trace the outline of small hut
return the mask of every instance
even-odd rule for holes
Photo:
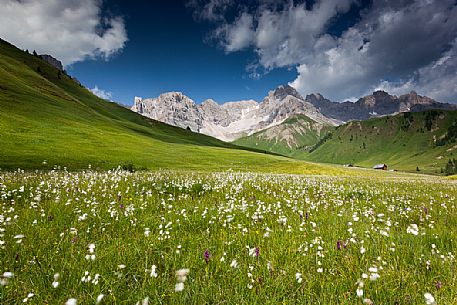
[[[387,165],[385,164],[380,164],[376,165],[372,168],[374,169],[383,170],[387,170]]]

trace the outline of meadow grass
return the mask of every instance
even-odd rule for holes
[[[138,302],[156,304],[362,304],[363,300],[377,304],[425,304],[424,293],[431,293],[439,304],[455,304],[457,300],[456,249],[456,208],[457,186],[453,180],[422,176],[398,176],[386,173],[383,177],[364,175],[349,177],[333,177],[233,172],[199,173],[186,171],[132,172],[117,170],[102,172],[88,170],[77,172],[56,171],[42,172],[0,172],[0,284],[0,303],[63,304],[72,297],[80,304],[95,304],[98,296],[104,295],[100,304],[134,304]]]

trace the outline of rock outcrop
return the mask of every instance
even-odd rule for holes
[[[58,60],[52,56],[47,54],[43,54],[38,56],[44,61],[48,63],[56,68],[61,71],[63,71],[64,70],[62,62]]]
[[[195,132],[199,132],[203,126],[203,120],[201,112],[199,108],[192,100],[180,92],[170,92],[162,94],[158,97],[153,99],[142,99],[138,97],[135,97],[135,102],[132,108],[132,110],[148,117],[165,123],[183,128],[189,128]]]

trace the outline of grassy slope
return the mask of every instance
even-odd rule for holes
[[[289,118],[279,125],[271,127],[267,129],[239,139],[233,142],[235,144],[247,147],[259,149],[293,157],[300,154],[302,150],[305,150],[311,147],[318,141],[320,137],[328,131],[331,127],[324,127],[321,131],[320,125],[304,115],[297,115]],[[291,137],[294,139],[287,141],[287,137]],[[274,138],[270,137],[275,134]]]
[[[295,161],[280,157],[255,153],[237,149],[234,145],[222,142],[216,139],[148,119],[116,104],[100,99],[63,74],[59,77],[56,69],[43,61],[18,49],[0,39],[0,168],[5,169],[23,168],[28,169],[53,167],[54,165],[65,166],[70,169],[86,168],[90,164],[95,168],[107,169],[115,167],[120,164],[131,163],[138,167],[153,168],[182,168],[196,170],[212,170],[232,169],[305,173],[329,171],[328,167]],[[332,168],[336,173],[341,170]]]
[[[402,114],[391,117],[377,118],[359,122],[360,121],[351,122],[335,129],[332,138],[319,147],[310,154],[304,154],[300,157],[315,161],[334,163],[353,163],[357,165],[370,167],[379,163],[386,163],[392,167],[402,170],[415,171],[417,166],[422,172],[436,173],[445,165],[449,158],[455,158],[457,151],[456,142],[450,143],[443,146],[434,146],[434,138],[438,139],[446,133],[447,128],[457,121],[457,111],[439,111],[440,115],[436,116],[432,121],[431,131],[425,127],[427,112],[407,114]],[[407,119],[408,115],[412,119]]]

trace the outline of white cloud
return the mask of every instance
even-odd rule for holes
[[[234,23],[230,25],[226,24],[219,28],[215,31],[214,35],[222,40],[221,44],[227,52],[232,52],[241,50],[250,46],[252,42],[254,37],[253,24],[253,16],[247,13],[242,13],[239,17]]]
[[[411,90],[415,90],[422,94],[425,94],[440,101],[453,103],[457,103],[457,38],[453,43],[451,49],[443,54],[439,59],[419,69],[414,73],[410,79],[403,82],[393,82],[383,81],[375,88],[398,94],[402,94]]]
[[[105,60],[123,48],[127,40],[127,35],[124,22],[122,17],[103,17],[101,9],[102,0],[37,0],[0,0],[0,37],[24,49],[35,50],[39,53],[46,53],[52,55],[62,61],[65,66],[85,59],[101,57]]]
[[[95,87],[89,90],[92,92],[92,93],[101,98],[107,100],[111,101],[112,97],[112,93],[108,91],[103,90],[97,87],[99,86],[95,85]]]
[[[319,1],[315,3],[311,10],[307,10],[305,4],[295,5],[292,2],[281,11],[271,10],[268,6],[260,7],[258,23],[256,31],[255,47],[260,59],[260,63],[267,68],[283,67],[297,64],[309,59],[310,53],[316,44],[333,43],[329,36],[325,34],[325,30],[331,19],[339,14],[347,11],[350,7],[352,0],[329,0],[325,1]]]
[[[343,14],[360,1],[354,0],[317,0],[311,8],[303,4],[294,4],[294,1],[285,2],[258,0],[255,9],[245,7],[242,17],[228,23],[225,18],[218,18],[216,35],[226,52],[233,52],[251,46],[258,56],[257,62],[248,64],[247,70],[249,74],[259,78],[263,74],[257,71],[258,67],[268,70],[280,67],[295,67],[299,76],[291,83],[302,95],[318,92],[336,101],[341,101],[371,93],[373,89],[384,88],[393,93],[403,94],[408,91],[413,90],[441,101],[457,102],[457,65],[455,40],[457,39],[457,5],[454,0],[393,0],[375,1],[360,12],[360,18],[355,25],[343,30],[341,35],[335,36],[328,33],[328,28]]]
[[[411,4],[402,6],[396,1],[392,5],[374,7],[364,16],[359,24],[349,29],[336,41],[336,45],[323,52],[315,52],[310,60],[305,60],[297,66],[298,78],[291,84],[301,92],[319,91],[333,99],[342,101],[350,96],[361,96],[369,93],[374,89],[382,89],[395,94],[402,94],[414,90],[441,101],[457,102],[457,86],[456,79],[457,65],[455,40],[457,36],[457,8],[452,1],[417,1]]]

